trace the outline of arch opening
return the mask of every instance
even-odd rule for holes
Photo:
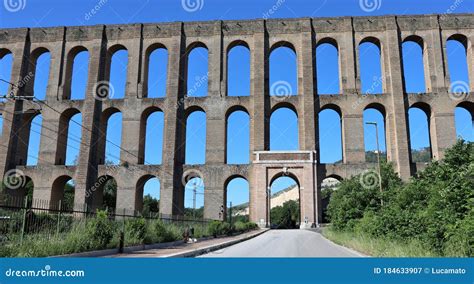
[[[185,158],[185,164],[193,165],[200,164],[204,164],[206,160],[206,113],[202,110],[194,110],[187,116],[186,123],[186,129]]]
[[[13,58],[13,54],[9,51],[4,49],[0,49],[0,78],[9,82],[13,81],[12,80],[11,75],[12,77]],[[5,82],[0,81],[0,96],[7,95],[10,89],[11,85]],[[6,100],[7,99],[1,98],[0,97],[0,102],[5,102]]]
[[[50,201],[50,209],[56,210],[69,211],[73,211],[75,206],[74,200],[75,190],[75,181],[69,176],[61,176],[54,181],[52,187]]]
[[[421,38],[415,37],[417,38],[409,38],[404,41],[402,45],[402,50],[403,72],[405,92],[408,93],[423,93],[427,92],[426,84],[425,69],[426,53],[424,50],[424,44]]]
[[[186,83],[187,89],[187,97],[206,97],[208,93],[209,74],[208,67],[209,62],[208,51],[207,47],[203,44],[196,44],[188,51],[187,58],[187,79]]]
[[[317,91],[318,95],[332,95],[341,93],[340,82],[340,72],[339,53],[336,41],[327,41],[323,41],[317,46],[316,51],[316,65]]]
[[[184,215],[191,218],[196,219],[202,219],[204,216],[204,198],[205,186],[204,182],[202,178],[198,176],[189,179],[185,186],[184,191]]]
[[[226,140],[226,164],[248,164],[250,159],[249,155],[250,151],[250,118],[247,112],[242,110],[236,110],[227,115]]]
[[[137,211],[141,216],[150,217],[156,216],[159,214],[160,196],[160,191],[161,187],[160,180],[156,176],[150,175],[146,175],[139,180],[137,184],[137,188],[135,202],[135,207]]]
[[[72,50],[69,55],[66,70],[66,80],[65,89],[63,95],[63,99],[80,100],[85,99],[87,87],[88,80],[89,62],[89,54],[88,50],[83,47],[79,47]]]
[[[109,82],[109,99],[124,99],[127,91],[127,87],[128,58],[128,51],[125,47],[121,46],[117,46],[109,49],[109,56],[110,58],[108,74]]]
[[[359,67],[360,74],[361,92],[364,94],[382,94],[383,92],[382,62],[381,61],[381,51],[380,42],[376,39],[366,39],[359,44]]]
[[[250,61],[250,51],[247,45],[243,43],[241,43],[230,48],[227,54],[227,77],[228,75],[227,82],[228,83],[227,90],[227,96],[250,96],[250,72],[251,68]]]
[[[447,39],[446,48],[448,68],[449,75],[450,81],[450,93],[467,93],[471,92],[469,76],[468,55],[468,40],[465,36],[461,35],[454,35]]]
[[[387,160],[386,140],[385,113],[381,111],[374,107],[369,106],[365,109],[363,114],[364,130],[364,136],[365,154],[366,162],[373,163],[377,163],[377,154],[381,154],[380,155],[381,160]],[[378,143],[378,149],[376,148]]]
[[[142,117],[140,141],[140,148],[139,155],[140,159],[139,164],[155,165],[160,165],[162,162],[163,140],[164,126],[164,114],[160,109],[155,109],[150,113],[144,113]]]
[[[291,175],[286,175],[282,173],[281,175],[274,177],[270,184],[270,198],[267,198],[268,205],[267,208],[270,208],[269,216],[270,224],[270,228],[279,229],[294,229],[299,228],[301,220],[300,219],[301,214],[300,211],[300,195],[299,188],[300,188],[297,178]]]
[[[249,221],[249,185],[248,181],[244,178],[239,176],[235,176],[228,179],[225,186],[225,200],[224,204],[226,205],[226,216],[229,222],[229,224],[231,220],[234,223],[238,221],[247,222]]]
[[[51,56],[50,52],[47,50],[38,50],[32,53],[34,59],[30,66],[31,70],[34,70],[33,78],[33,94],[36,100],[45,100],[47,95],[47,91],[49,79],[50,72]]]
[[[270,69],[269,88],[270,96],[283,97],[297,95],[298,93],[298,80],[297,59],[297,55],[294,48],[291,44],[280,43],[275,45],[270,53],[269,64]]]
[[[116,180],[112,177],[108,175],[104,175],[99,177],[96,181],[94,185],[94,191],[88,193],[88,198],[87,200],[89,205],[87,209],[91,212],[96,212],[96,210],[105,210],[110,213],[115,213],[117,198],[117,184]]]
[[[168,51],[165,47],[159,46],[154,49],[149,53],[147,62],[148,66],[146,69],[147,74],[145,74],[146,82],[145,80],[146,88],[146,97],[151,98],[162,98],[166,97],[167,70],[168,68]]]
[[[423,109],[423,106],[413,106],[408,110],[409,126],[410,147],[411,153],[411,163],[426,163],[431,161],[432,157],[432,152],[430,134],[430,115],[428,110]]]
[[[328,108],[323,110],[319,112],[318,116],[319,134],[319,148],[317,152],[319,153],[319,159],[320,163],[340,163],[343,161],[342,138],[342,131],[341,116],[338,110]]]
[[[122,113],[118,109],[110,108],[103,111],[101,119],[101,124],[99,136],[99,164],[114,165],[118,165],[120,162],[121,145],[122,127]]]
[[[270,151],[279,151],[283,150],[288,151],[299,150],[299,137],[298,120],[298,116],[295,110],[289,107],[281,107],[276,109],[271,113],[270,120]]]
[[[465,103],[457,106],[455,110],[455,120],[456,134],[458,138],[470,142],[474,142],[474,103]]]

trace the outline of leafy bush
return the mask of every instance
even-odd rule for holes
[[[106,248],[108,244],[112,239],[114,230],[112,222],[108,218],[106,211],[97,211],[96,216],[87,222],[86,229],[86,234],[89,241],[89,247],[92,249],[97,249]]]
[[[231,233],[231,228],[230,224],[226,222],[216,221],[212,221],[209,225],[208,230],[209,234],[215,237],[223,235],[227,235]]]
[[[144,218],[138,218],[134,219],[130,219],[126,221],[125,230],[126,232],[125,236],[125,240],[127,240],[127,243],[139,244],[143,244],[146,234],[146,230],[147,228],[146,223]]]
[[[244,232],[248,230],[247,224],[243,222],[239,221],[235,222],[233,226],[235,227],[233,229],[237,232]]]
[[[167,242],[174,241],[180,238],[179,237],[179,236],[174,235],[165,225],[161,220],[155,220],[157,221],[153,221],[151,227],[150,225],[151,232],[150,232],[155,241],[153,242]]]
[[[369,188],[362,186],[359,176],[343,181],[331,197],[328,208],[329,217],[335,230],[344,231],[351,231],[371,237],[400,241],[419,242],[438,255],[455,256],[474,256],[474,143],[467,143],[460,140],[450,149],[446,151],[444,160],[434,162],[404,185],[389,164],[383,164],[382,171],[382,179],[383,195],[380,194],[378,187]],[[382,197],[384,203],[383,207],[379,204]]]

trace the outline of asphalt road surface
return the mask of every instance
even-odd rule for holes
[[[361,255],[353,251],[333,243],[324,238],[321,234],[312,231],[304,230],[270,230],[270,231],[244,242],[207,254],[200,257],[360,257]]]

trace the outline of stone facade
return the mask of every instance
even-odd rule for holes
[[[75,203],[88,203],[92,209],[100,201],[100,179],[114,178],[118,184],[117,209],[139,210],[144,181],[154,175],[161,181],[161,214],[182,215],[184,204],[184,187],[181,181],[200,174],[205,183],[205,218],[220,219],[220,209],[226,198],[225,188],[230,179],[239,176],[248,180],[250,185],[250,219],[257,222],[266,218],[265,192],[270,182],[287,167],[301,186],[302,217],[307,216],[310,224],[321,220],[318,210],[320,183],[326,177],[346,178],[375,165],[365,163],[362,114],[365,108],[372,106],[382,110],[386,120],[387,154],[402,178],[407,179],[422,165],[411,164],[407,115],[408,107],[419,106],[428,111],[433,158],[441,159],[446,148],[455,142],[454,108],[461,104],[474,114],[473,95],[454,99],[449,94],[450,78],[447,67],[446,40],[455,37],[466,39],[470,84],[470,90],[474,90],[474,16],[470,14],[446,15],[317,18],[197,22],[42,28],[0,29],[0,57],[9,52],[14,56],[11,82],[28,81],[19,88],[10,90],[16,96],[32,95],[33,81],[23,79],[35,70],[34,61],[45,50],[51,52],[51,66],[46,100],[40,111],[49,129],[43,128],[38,166],[26,167],[26,148],[31,118],[29,110],[38,108],[31,101],[11,100],[0,103],[0,111],[4,119],[0,153],[0,173],[4,174],[13,169],[19,169],[35,183],[34,199],[60,200],[61,180],[70,177],[76,181]],[[295,110],[298,116],[300,149],[316,155],[298,163],[272,161],[266,164],[256,163],[256,151],[269,151],[269,118],[272,111],[284,105]],[[269,55],[273,48],[291,44],[297,55],[298,94],[284,99],[269,96]],[[338,164],[318,164],[318,112],[328,108],[336,109],[341,115],[343,144],[343,162]],[[245,110],[250,115],[250,153],[252,162],[248,165],[226,165],[226,120],[230,112],[237,109]],[[326,42],[336,43],[339,54],[341,92],[332,96],[318,96],[315,91],[315,50],[317,45]],[[421,40],[423,45],[427,94],[407,94],[404,90],[401,55],[401,42],[410,38]],[[251,95],[247,97],[227,97],[227,53],[230,48],[240,44],[247,46],[251,53]],[[374,42],[381,47],[383,95],[365,95],[360,92],[361,88],[357,46],[364,41]],[[188,114],[195,109],[205,110],[207,118],[206,165],[184,165],[185,122]],[[111,54],[118,49],[127,49],[129,61],[125,99],[98,101],[93,95],[97,82],[108,80]],[[206,46],[209,52],[208,97],[194,98],[186,96],[186,55],[194,46]],[[144,149],[143,129],[147,114],[154,110],[163,110],[164,118],[163,164],[154,166],[144,165]],[[166,98],[155,99],[147,98],[147,70],[149,55],[156,47],[165,47],[168,51]],[[123,114],[121,165],[112,167],[103,164],[105,139],[104,120],[117,110]],[[64,166],[64,121],[81,111],[83,120],[82,142],[77,166]],[[81,50],[88,50],[90,60],[86,100],[69,100],[72,58]]]

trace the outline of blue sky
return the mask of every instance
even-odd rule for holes
[[[154,22],[302,17],[363,16],[394,14],[422,14],[445,13],[455,1],[436,1],[410,0],[389,1],[385,0],[328,0],[314,1],[304,0],[242,1],[192,0],[179,1],[137,0],[130,1],[120,0],[78,0],[58,1],[36,0],[18,0],[20,7],[0,5],[0,28],[64,26],[106,24],[150,23]],[[298,91],[296,75],[296,55],[290,48],[282,47],[273,51],[270,57],[270,78],[271,94],[282,92],[296,95]],[[270,119],[271,138],[270,144],[271,150],[292,150],[299,149],[297,117],[290,109],[278,109]],[[319,95],[340,94],[337,50],[329,44],[323,44],[316,51],[316,72],[318,84],[317,88]],[[335,111],[327,110],[319,114],[320,128],[321,162],[335,162],[342,159],[340,117]],[[245,164],[249,162],[249,118],[245,112],[236,112],[229,118],[228,163]],[[250,96],[250,52],[244,47],[235,47],[229,54],[228,95],[233,96]],[[373,44],[365,43],[359,46],[362,86],[362,92],[375,94],[382,93],[380,59],[380,51]],[[425,88],[420,46],[413,42],[406,42],[402,48],[407,93],[424,92]],[[189,117],[186,150],[186,163],[191,164],[205,163],[205,113],[194,113]],[[202,83],[207,73],[207,49],[198,47],[189,56],[188,88],[194,96],[206,96],[208,86]],[[158,164],[162,163],[163,115],[155,112],[149,119],[147,126],[146,155],[145,164]],[[164,97],[166,92],[166,50],[160,48],[150,56],[149,97]],[[427,119],[423,112],[412,108],[409,112],[410,132],[413,150],[429,146]],[[448,63],[452,81],[468,82],[464,50],[457,42],[448,42]],[[125,80],[127,64],[127,51],[118,51],[114,56],[110,81],[114,87],[114,99],[125,96]],[[72,99],[84,98],[88,66],[88,52],[82,52],[76,58],[73,71]],[[110,118],[106,149],[108,160],[118,164],[120,149],[112,144],[121,144],[121,114],[115,114]],[[39,57],[35,81],[35,95],[39,100],[44,98],[49,70],[49,53]],[[228,189],[228,200],[236,204],[248,201],[248,183],[240,178],[230,183]],[[464,109],[456,109],[456,126],[459,136],[474,141],[470,116]],[[71,164],[77,156],[81,134],[79,125],[71,122],[66,164]],[[36,164],[42,122],[40,117],[36,117],[32,128],[28,164]],[[381,147],[385,152],[383,116],[370,108],[364,114],[364,122],[375,121],[379,124]],[[364,135],[366,150],[375,150],[375,128],[365,126]],[[0,62],[0,78],[10,78],[11,56],[5,56]],[[453,10],[457,13],[474,12],[474,0],[464,0]],[[153,179],[145,187],[145,192],[159,198],[159,181]],[[272,191],[278,191],[292,183],[287,178],[283,178],[272,185]],[[192,204],[192,191],[187,187],[185,201],[187,208]],[[0,95],[7,92],[7,85],[0,82]],[[198,195],[198,208],[203,204],[202,195]],[[73,119],[78,123],[82,121],[79,115]],[[206,190],[199,182],[199,192]],[[378,4],[371,9],[373,3]]]

